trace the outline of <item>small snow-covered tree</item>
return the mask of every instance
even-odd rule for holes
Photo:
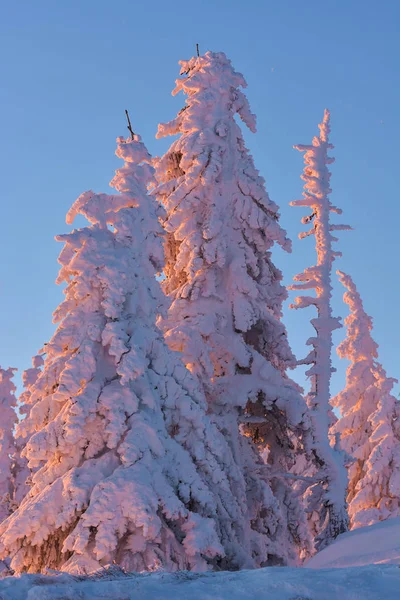
[[[349,504],[349,515],[352,528],[368,525],[400,515],[400,406],[392,392],[395,379],[388,377],[378,361],[378,346],[371,336],[372,320],[365,312],[361,298],[351,277],[341,271],[337,271],[341,282],[347,290],[344,295],[344,301],[349,305],[350,313],[346,318],[347,336],[336,349],[340,357],[348,359],[350,363],[346,375],[346,388],[332,399],[332,404],[340,410],[341,416],[331,429],[334,434],[340,434],[341,444],[347,453],[354,458],[349,468],[349,483],[347,500]]]
[[[311,214],[301,219],[303,224],[311,223],[311,228],[308,232],[299,234],[300,239],[314,234],[317,254],[317,265],[308,268],[294,277],[295,283],[288,289],[297,290],[315,290],[315,296],[305,295],[297,297],[290,308],[307,308],[313,305],[317,311],[317,317],[310,320],[317,333],[306,342],[312,348],[307,357],[297,363],[311,366],[305,374],[310,377],[311,389],[307,396],[307,402],[311,412],[313,439],[314,465],[318,471],[318,477],[323,481],[308,488],[305,499],[316,542],[316,548],[321,549],[327,545],[339,534],[347,530],[348,522],[345,499],[346,495],[347,479],[343,456],[336,443],[329,444],[329,428],[333,419],[330,402],[330,385],[331,375],[334,370],[331,360],[332,344],[332,332],[341,326],[340,319],[332,316],[331,301],[332,292],[331,277],[333,260],[341,254],[332,249],[332,242],[337,241],[331,231],[351,229],[347,225],[331,224],[331,212],[342,214],[342,210],[332,205],[330,198],[330,173],[328,165],[334,162],[334,158],[328,156],[328,150],[334,147],[329,141],[330,125],[330,112],[325,110],[323,121],[319,126],[320,134],[314,137],[311,145],[296,145],[296,149],[304,153],[305,166],[302,178],[305,182],[302,199],[291,202],[292,206],[310,207]]]
[[[308,548],[308,540],[300,506],[282,477],[292,466],[309,426],[305,404],[296,386],[286,375],[286,369],[295,363],[281,319],[282,304],[286,296],[281,273],[272,262],[271,249],[275,243],[290,251],[290,243],[279,223],[278,207],[271,199],[247,149],[235,117],[239,117],[251,131],[255,131],[255,117],[242,90],[246,85],[243,76],[235,71],[224,53],[209,53],[181,62],[181,76],[173,93],[186,93],[186,104],[173,121],[159,126],[157,137],[180,135],[156,165],[156,176],[159,184],[155,192],[167,213],[164,224],[167,233],[164,290],[172,302],[168,317],[161,324],[170,347],[183,353],[184,362],[201,381],[205,389],[211,412],[234,452],[236,462],[244,473],[243,492],[247,493],[252,529],[253,554],[258,565],[285,563],[295,560],[299,548]],[[266,462],[264,468],[258,450],[262,451]]]
[[[35,386],[40,375],[41,375],[44,362],[43,356],[39,354],[34,356],[32,359],[32,367],[23,371],[22,378],[24,388],[18,400],[19,407],[19,411],[23,417],[17,427],[17,436],[25,439],[35,431],[33,427],[31,431],[27,426],[33,424],[25,418],[29,414],[32,407],[36,402],[40,396],[40,394]]]
[[[206,415],[206,402],[198,385],[177,355],[169,351],[155,322],[167,306],[155,274],[163,268],[162,228],[157,220],[163,209],[145,193],[153,175],[149,154],[136,134],[130,141],[118,140],[117,155],[126,161],[111,183],[119,193],[110,195],[87,192],[80,196],[67,215],[68,224],[80,213],[91,224],[55,238],[65,244],[59,258],[61,268],[57,283],[66,282],[65,299],[54,313],[57,330],[45,349],[46,355],[43,370],[29,387],[30,411],[21,427],[28,437],[24,452],[33,473],[31,490],[14,513],[0,527],[0,553],[11,557],[14,570],[36,572],[48,568],[91,571],[113,561],[129,570],[234,568],[253,565],[246,550],[246,499],[240,495],[240,474],[224,439]]]
[[[0,420],[0,522],[4,520],[10,513],[12,497],[14,488],[13,465],[15,451],[14,436],[13,431],[17,420],[17,416],[15,411],[16,403],[15,392],[16,388],[12,380],[15,369],[11,368],[5,369],[0,368],[0,409],[1,413]]]
[[[40,398],[40,392],[35,386],[37,380],[41,372],[41,368],[44,362],[42,356],[37,355],[32,358],[32,367],[24,371],[22,375],[24,390],[18,398],[18,408],[22,418],[16,427],[15,440],[15,452],[13,464],[14,483],[13,504],[13,510],[17,507],[28,493],[31,473],[28,464],[27,458],[23,455],[23,451],[28,439],[35,431],[34,423],[25,417],[29,415],[32,405]]]

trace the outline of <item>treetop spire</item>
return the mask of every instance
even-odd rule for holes
[[[208,51],[203,55],[186,60],[179,61],[181,68],[180,73],[181,77],[176,80],[176,86],[172,92],[173,96],[182,91],[187,95],[186,105],[174,120],[167,124],[159,124],[157,138],[174,135],[180,131],[189,130],[200,125],[205,129],[212,124],[215,128],[213,134],[225,139],[228,132],[224,123],[225,111],[232,116],[238,114],[240,118],[252,132],[256,132],[256,117],[251,111],[248,100],[240,89],[248,87],[243,75],[234,69],[231,62],[222,51],[217,53]],[[205,110],[187,115],[187,107],[204,106]],[[210,141],[206,131],[204,131],[204,143]]]
[[[325,108],[324,112],[324,116],[322,122],[318,125],[320,132],[320,139],[322,142],[329,143],[329,135],[331,130],[330,125],[330,113],[329,109]],[[333,148],[332,144],[330,147]]]
[[[348,335],[338,346],[337,351],[340,358],[350,358],[356,353],[359,359],[361,357],[373,364],[378,355],[378,345],[372,338],[371,333],[373,326],[372,319],[365,311],[361,297],[351,276],[338,269],[336,272],[340,281],[347,291],[343,294],[343,300],[349,306],[350,314],[344,319],[348,329]]]

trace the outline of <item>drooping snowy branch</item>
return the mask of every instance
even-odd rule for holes
[[[87,219],[90,225],[56,237],[64,245],[59,258],[61,267],[57,283],[66,283],[65,299],[53,314],[59,328],[45,348],[44,370],[35,373],[27,391],[28,415],[19,428],[27,440],[23,453],[32,471],[32,488],[15,512],[0,527],[0,549],[2,556],[11,556],[14,570],[35,572],[48,568],[92,571],[112,561],[130,570],[179,569],[205,570],[217,565],[226,569],[254,565],[242,542],[245,538],[247,509],[245,496],[240,495],[241,474],[234,463],[230,449],[206,413],[206,402],[198,385],[177,355],[169,351],[155,322],[159,315],[166,312],[167,304],[155,275],[163,269],[163,231],[158,221],[163,209],[146,194],[153,175],[149,154],[137,134],[131,141],[118,140],[117,155],[125,161],[111,183],[118,191],[114,195],[83,193],[66,216],[70,224],[78,213]]]
[[[340,280],[346,289],[344,300],[349,307],[350,313],[346,318],[347,336],[338,348],[338,355],[351,361],[346,374],[346,388],[332,399],[332,404],[340,409],[341,416],[332,428],[333,433],[340,433],[342,447],[355,459],[349,468],[349,485],[348,492],[349,514],[352,528],[368,525],[400,515],[400,405],[391,391],[396,380],[388,377],[378,361],[378,347],[371,334],[372,320],[365,312],[361,298],[351,277],[340,271],[337,271]]]
[[[157,189],[155,193],[167,212],[164,224],[167,234],[164,290],[172,301],[168,317],[161,323],[170,347],[181,352],[188,368],[198,376],[206,390],[210,409],[234,452],[236,461],[246,476],[246,486],[257,565],[293,561],[299,547],[307,547],[301,515],[293,498],[289,501],[290,490],[282,479],[262,483],[256,474],[256,467],[262,459],[257,450],[262,449],[268,463],[282,470],[289,469],[308,429],[305,404],[296,386],[286,375],[286,369],[295,363],[281,319],[282,304],[286,297],[281,273],[273,264],[271,251],[275,243],[290,251],[290,242],[280,225],[278,207],[269,197],[251,156],[245,146],[241,130],[235,119],[236,114],[251,131],[255,131],[255,120],[243,91],[246,82],[223,53],[209,53],[181,62],[181,76],[173,93],[184,92],[187,103],[175,119],[159,126],[158,136],[179,135],[166,153],[156,164]]]
[[[340,256],[340,252],[334,251],[331,244],[338,239],[332,235],[332,231],[351,229],[346,225],[331,224],[331,212],[341,213],[340,209],[332,205],[329,196],[331,192],[330,183],[331,175],[328,166],[335,160],[327,154],[334,146],[329,142],[330,124],[330,112],[325,110],[323,121],[319,126],[320,134],[314,137],[311,145],[296,145],[296,149],[304,153],[305,166],[302,178],[305,182],[302,199],[291,202],[292,206],[310,207],[311,214],[302,218],[302,223],[312,225],[308,231],[299,235],[300,239],[314,234],[317,257],[317,265],[308,268],[294,277],[295,283],[288,289],[295,290],[315,290],[315,296],[303,295],[296,298],[290,308],[306,308],[314,305],[317,311],[317,317],[310,320],[317,334],[306,341],[311,348],[307,357],[297,363],[311,365],[305,374],[310,377],[311,389],[307,396],[307,402],[311,412],[313,422],[315,462],[324,473],[325,486],[317,486],[308,490],[306,499],[316,538],[316,548],[321,549],[339,534],[347,529],[347,517],[345,503],[347,480],[342,456],[329,442],[329,428],[332,418],[330,402],[330,382],[333,369],[331,360],[332,344],[332,332],[341,326],[340,320],[332,315],[331,304],[332,289],[331,280],[332,265],[335,257]]]

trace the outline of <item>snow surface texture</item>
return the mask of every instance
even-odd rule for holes
[[[347,369],[345,389],[332,399],[332,404],[340,409],[341,417],[332,428],[333,433],[340,434],[342,447],[355,459],[349,468],[349,483],[348,492],[349,514],[352,528],[368,525],[400,515],[400,404],[391,391],[396,379],[387,377],[382,365],[378,361],[378,347],[371,335],[372,319],[366,314],[359,294],[350,276],[338,270],[339,279],[347,290],[344,295],[344,301],[349,305],[350,313],[346,318],[347,336],[337,349],[339,356],[349,360],[350,364]]]
[[[301,233],[298,237],[303,238],[309,235],[314,235],[317,255],[317,265],[307,268],[293,278],[296,282],[288,289],[297,290],[315,290],[315,296],[298,296],[290,308],[305,308],[315,306],[318,316],[310,320],[317,334],[306,342],[312,348],[307,357],[298,363],[312,366],[305,372],[311,381],[311,389],[307,396],[307,402],[311,412],[314,438],[313,446],[317,465],[310,470],[308,464],[303,474],[315,476],[324,482],[311,485],[305,493],[306,508],[316,541],[316,548],[321,549],[330,543],[341,533],[347,530],[348,520],[345,501],[347,484],[347,475],[344,463],[344,457],[338,446],[338,441],[329,444],[329,428],[334,418],[330,405],[330,381],[333,370],[331,359],[332,345],[332,331],[342,326],[339,319],[332,316],[331,305],[332,288],[331,283],[331,274],[333,261],[340,253],[332,250],[332,242],[337,241],[331,231],[351,229],[345,225],[330,224],[330,214],[342,212],[329,201],[330,187],[330,173],[328,167],[334,160],[327,152],[334,147],[329,141],[330,125],[330,112],[325,110],[323,121],[319,124],[320,134],[314,137],[311,145],[299,145],[294,147],[304,153],[305,166],[302,178],[305,182],[302,199],[291,202],[293,206],[310,207],[311,214],[301,219],[303,224],[311,224],[311,229],[305,233]]]
[[[14,571],[39,572],[48,567],[88,573],[114,561],[128,570],[182,569],[196,570],[253,566],[241,544],[246,522],[246,500],[232,490],[240,476],[224,439],[206,415],[207,404],[196,381],[182,363],[181,358],[167,348],[160,330],[154,325],[159,314],[166,311],[166,302],[155,276],[163,267],[163,232],[158,218],[163,209],[147,194],[146,187],[152,180],[151,158],[137,135],[131,140],[118,139],[117,155],[126,162],[111,182],[119,193],[110,195],[87,192],[80,196],[67,215],[68,224],[80,213],[91,224],[56,238],[65,244],[59,258],[61,267],[57,283],[66,282],[65,299],[53,314],[59,328],[42,352],[46,354],[42,370],[37,356],[26,378],[25,404],[27,415],[19,431],[26,442],[23,452],[32,471],[32,487],[15,512],[0,525],[0,550],[3,557],[10,557]]]
[[[374,525],[356,529],[341,535],[328,547],[313,557],[307,562],[306,567],[315,569],[340,568],[363,566],[374,564],[387,564],[400,565],[400,518],[395,518]],[[386,598],[382,590],[382,595],[376,598]],[[397,592],[400,597],[400,585]]]
[[[246,495],[252,522],[250,546],[256,566],[293,563],[301,552],[310,552],[310,540],[302,508],[284,477],[295,462],[295,454],[303,451],[310,426],[305,403],[297,387],[286,375],[286,369],[295,363],[281,319],[282,304],[286,297],[281,273],[272,262],[271,249],[275,243],[290,251],[290,243],[279,223],[278,207],[269,197],[244,142],[241,130],[235,119],[237,115],[251,131],[255,131],[255,120],[243,91],[246,82],[223,53],[208,52],[203,56],[181,62],[181,76],[173,93],[183,92],[187,97],[185,106],[173,121],[159,126],[158,136],[179,135],[162,158],[155,161],[158,186],[154,192],[166,210],[164,225],[167,232],[165,280],[162,286],[172,302],[167,318],[161,321],[169,347],[182,353],[186,366],[199,377],[205,389],[210,408],[219,427],[229,442],[244,478],[241,492]]]
[[[248,571],[199,574],[184,572],[173,574],[164,573],[120,575],[105,572],[102,576],[91,578],[75,578],[66,574],[50,577],[35,575],[24,575],[19,578],[8,578],[0,581],[0,597],[4,600],[186,600],[370,600],[398,600],[400,585],[400,568],[391,565],[340,569],[325,569],[321,570],[284,568],[270,568]]]

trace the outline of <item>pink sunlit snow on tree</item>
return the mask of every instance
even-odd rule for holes
[[[181,76],[173,93],[184,92],[187,102],[175,119],[159,126],[158,136],[179,135],[165,155],[156,162],[156,175],[159,184],[155,192],[167,212],[164,224],[167,234],[164,290],[172,302],[167,319],[161,322],[169,347],[182,352],[185,364],[202,382],[214,418],[230,445],[243,477],[239,484],[247,498],[251,529],[251,553],[257,566],[298,562],[298,554],[310,547],[302,508],[284,476],[294,464],[297,452],[302,452],[310,426],[305,403],[297,387],[286,375],[287,368],[296,364],[281,320],[282,304],[287,294],[282,282],[282,275],[272,262],[271,249],[276,244],[289,251],[291,246],[285,231],[280,227],[278,207],[268,196],[265,186],[246,147],[236,116],[254,133],[256,124],[243,89],[247,84],[223,53],[208,52],[204,55],[181,63]],[[267,464],[263,463],[260,451],[264,451]]]
[[[371,336],[372,320],[366,313],[359,293],[351,277],[341,271],[337,271],[340,281],[346,289],[344,300],[351,312],[346,318],[347,336],[337,348],[339,356],[350,361],[346,376],[346,387],[332,399],[332,404],[340,410],[341,416],[331,429],[334,434],[340,434],[341,444],[347,453],[355,459],[349,468],[349,484],[347,497],[351,527],[355,528],[373,524],[389,518],[400,516],[400,404],[393,394],[392,389],[397,380],[388,377],[378,360],[378,346]]]
[[[61,267],[57,283],[66,283],[65,299],[53,314],[59,328],[46,346],[43,370],[35,361],[26,392],[27,417],[20,426],[27,439],[24,450],[32,475],[32,487],[15,512],[0,525],[0,552],[17,572],[39,572],[49,568],[89,573],[113,562],[129,570],[184,569],[199,571],[220,568],[230,569],[254,565],[246,553],[243,511],[247,511],[245,499],[234,487],[242,479],[226,442],[206,413],[206,402],[199,385],[175,353],[169,350],[155,321],[167,310],[167,303],[155,275],[163,269],[163,231],[158,220],[163,210],[146,192],[153,178],[150,156],[137,134],[129,140],[118,139],[117,155],[125,161],[111,183],[119,193],[111,195],[86,192],[79,197],[66,216],[70,224],[79,213],[90,223],[56,239],[64,243],[59,259]]]

